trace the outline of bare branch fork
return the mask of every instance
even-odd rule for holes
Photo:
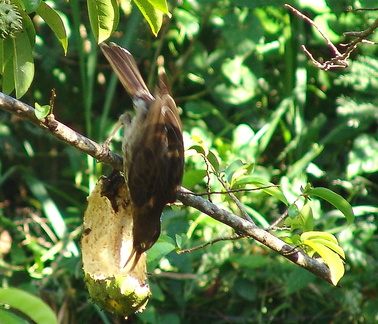
[[[301,49],[317,68],[327,71],[331,69],[338,68],[346,68],[349,64],[348,60],[351,54],[355,49],[359,43],[364,43],[373,44],[375,43],[365,39],[369,36],[378,28],[378,19],[368,28],[365,30],[357,32],[345,32],[344,35],[346,37],[357,37],[354,40],[346,44],[342,44],[340,45],[346,48],[342,54],[337,48],[315,23],[315,22],[293,7],[286,3],[285,6],[297,16],[305,21],[314,27],[320,34],[325,40],[327,45],[333,53],[334,57],[324,63],[319,61],[315,59],[305,46],[306,45],[301,45]]]
[[[182,187],[178,199],[185,205],[190,206],[231,227],[241,236],[246,236],[254,239],[269,248],[275,251],[294,263],[311,272],[326,281],[332,284],[329,268],[323,263],[310,257],[297,248],[289,245],[280,239],[249,221],[218,207],[214,204],[207,200],[194,194],[188,190]],[[101,162],[109,165],[116,170],[122,170],[122,157],[110,151],[106,150],[103,146],[84,136],[76,132],[67,126],[56,120],[52,113],[45,118],[40,120],[36,118],[33,107],[0,92],[0,109],[4,110],[18,117],[31,123],[57,138],[91,156]]]

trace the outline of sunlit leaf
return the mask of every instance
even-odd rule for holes
[[[51,109],[52,108],[48,105],[44,105],[42,106],[37,103],[35,103],[35,114],[38,119],[42,119],[46,117],[49,113]]]
[[[337,244],[329,240],[320,238],[314,238],[310,240],[315,243],[321,244],[328,247],[339,255],[344,259],[345,259],[345,253],[343,249]]]
[[[181,236],[176,234],[175,236],[176,242],[177,247],[181,249],[182,247],[182,241],[183,241]]]
[[[327,232],[315,231],[309,231],[302,234],[301,237],[302,240],[311,240],[315,238],[320,238],[326,240],[327,240],[336,244],[338,244],[338,242],[336,238],[333,234]]]
[[[347,176],[349,180],[356,176],[365,173],[372,173],[378,171],[378,142],[375,136],[373,136],[366,134],[362,134],[356,138],[353,143],[353,148],[350,152],[348,157]]]
[[[312,248],[324,261],[330,269],[331,279],[332,283],[336,286],[339,281],[343,276],[345,272],[345,270],[343,262],[339,255],[330,249],[326,246],[322,244],[316,243],[311,240],[306,240],[302,243]]]
[[[261,177],[252,175],[242,175],[238,178],[235,178],[235,180],[233,183],[233,187],[245,186],[245,185],[249,184],[261,189],[264,192],[274,197],[282,202],[286,205],[288,205],[288,202],[286,198],[280,188],[276,186],[272,183],[268,181]]]
[[[315,196],[321,198],[325,200],[331,204],[343,213],[347,220],[348,225],[354,222],[354,215],[353,210],[351,206],[343,197],[327,188],[318,187],[316,188],[312,188],[306,191],[306,194],[310,196]]]
[[[13,313],[12,310],[8,309],[9,310],[1,309],[0,307],[0,319],[4,322],[2,323],[11,324],[28,324],[30,323],[21,317]]]
[[[191,188],[192,188],[196,185],[197,185],[205,178],[207,174],[206,170],[200,170],[197,169],[193,170],[189,170],[184,173],[183,181],[182,182],[184,187]]]
[[[67,53],[68,41],[67,33],[63,21],[57,12],[44,2],[41,2],[40,6],[37,8],[36,13],[41,16],[41,17],[46,23],[54,33],[60,42],[63,48],[65,54]],[[95,2],[97,1],[92,1]]]
[[[199,32],[200,28],[199,20],[197,16],[192,13],[187,11],[187,10],[181,8],[177,8],[174,12],[175,19],[176,19],[181,22],[180,23],[180,34],[189,38],[191,38],[195,36]]]
[[[3,64],[2,69],[3,67],[2,74],[2,90],[4,93],[9,95],[14,89],[15,88],[14,71],[13,63],[14,57],[14,53],[15,49],[13,44],[14,40],[13,38],[7,38],[5,39],[0,41],[3,45]]]
[[[176,242],[170,237],[166,235],[162,234],[161,234],[158,240],[148,252],[147,255],[147,261],[149,265],[152,264],[152,268],[156,267],[161,258],[165,256],[176,249]]]
[[[88,11],[91,27],[96,39],[99,44],[109,38],[115,30],[118,24],[119,20],[119,9],[117,0],[87,0]]]
[[[25,176],[25,180],[29,187],[32,193],[38,200],[42,208],[50,222],[52,227],[59,238],[62,239],[66,236],[67,232],[67,227],[62,214],[56,204],[49,195],[44,184],[36,178],[30,173],[28,173],[23,176]],[[78,255],[78,249],[76,245],[73,241],[69,241],[67,245],[67,249],[74,255]]]
[[[221,83],[215,86],[214,90],[217,96],[225,102],[230,104],[237,105],[244,103],[250,100],[254,97],[257,86],[257,80],[255,76],[249,68],[243,64],[241,58],[237,58],[235,59],[229,60],[222,64],[222,71],[229,83]]]
[[[193,150],[200,154],[206,154],[204,147],[200,145],[194,145],[192,146],[188,149]]]
[[[23,30],[23,31],[18,32],[14,40],[14,58],[13,62],[15,86],[16,94],[16,98],[19,98],[23,96],[29,88],[31,84],[34,77],[34,65],[32,49],[29,38],[27,32]]]
[[[163,16],[164,12],[160,10],[155,7],[152,3],[152,1],[144,0],[134,0],[134,2],[138,7],[144,17],[148,23],[151,29],[152,33],[156,36],[161,28]]]
[[[320,155],[324,148],[324,146],[316,143],[313,143],[311,148],[297,161],[291,166],[289,171],[287,174],[288,177],[291,178],[295,177],[298,174],[304,171],[308,166],[316,157]]]
[[[244,163],[240,160],[236,160],[231,163],[231,164],[227,166],[226,170],[224,171],[226,176],[227,181],[228,183],[232,183],[233,177],[234,177],[234,173],[242,167],[244,166]]]
[[[166,0],[148,0],[150,3],[152,5],[157,9],[163,12],[168,15],[169,15],[169,12],[167,2]]]
[[[51,324],[58,323],[57,318],[55,314],[48,305],[39,298],[31,294],[20,289],[12,288],[0,288],[0,303],[5,304],[22,312],[29,317],[35,322],[39,324]]]
[[[218,159],[214,153],[210,150],[207,156],[207,158],[209,162],[216,172],[218,172],[219,168],[219,163]]]
[[[42,1],[43,0],[22,0],[23,3],[25,7],[27,13],[29,14],[37,10],[37,9],[40,5]]]
[[[27,32],[32,49],[33,48],[35,44],[35,40],[36,34],[34,25],[30,17],[25,11],[21,10],[20,13],[20,14],[22,18],[23,30]]]
[[[288,216],[291,218],[293,218],[298,215],[299,211],[299,210],[296,204],[291,204],[289,207],[288,212]]]
[[[305,204],[299,214],[299,218],[300,216],[303,220],[303,231],[307,232],[308,231],[312,231],[314,227],[314,219],[312,210],[309,204]]]

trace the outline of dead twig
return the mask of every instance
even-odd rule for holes
[[[307,49],[305,45],[301,45],[301,49],[317,68],[326,71],[337,68],[345,68],[349,66],[348,60],[352,52],[355,50],[359,43],[376,44],[366,39],[366,38],[372,34],[378,27],[378,19],[368,28],[366,30],[358,32],[345,32],[343,35],[346,37],[357,37],[356,39],[348,43],[344,44],[339,44],[346,48],[342,54],[337,48],[330,40],[314,22],[314,21],[293,7],[286,3],[285,6],[297,16],[305,21],[314,27],[320,34],[325,40],[327,45],[333,53],[334,57],[329,60],[325,62],[321,62],[315,59],[311,53]]]

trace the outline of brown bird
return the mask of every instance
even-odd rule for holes
[[[184,153],[181,123],[175,103],[169,92],[164,76],[160,78],[159,86],[155,89],[155,95],[151,94],[142,78],[136,63],[130,52],[111,42],[109,46],[103,43],[100,45],[103,52],[122,84],[132,99],[135,111],[135,116],[131,122],[130,117],[124,114],[120,119],[126,128],[122,145],[124,165],[124,175],[134,207],[133,220],[133,249],[125,265],[135,256],[131,270],[135,267],[142,253],[151,248],[157,240],[161,232],[160,217],[165,205],[175,201],[182,181],[184,162]]]

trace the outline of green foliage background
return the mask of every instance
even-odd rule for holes
[[[342,70],[320,71],[310,64],[298,46],[304,43],[315,57],[331,58],[331,54],[324,41],[312,28],[283,8],[284,1],[185,1],[170,4],[171,20],[166,20],[157,38],[153,36],[138,10],[123,2],[119,23],[111,40],[129,49],[134,55],[151,89],[156,82],[156,57],[163,54],[173,94],[182,112],[187,152],[184,186],[197,192],[204,192],[209,184],[212,190],[222,190],[219,181],[212,175],[209,181],[206,176],[207,167],[201,155],[207,155],[227,182],[238,187],[238,173],[246,162],[247,173],[279,185],[291,204],[301,193],[300,189],[310,182],[315,186],[327,187],[340,194],[352,204],[356,217],[355,224],[345,227],[343,218],[329,204],[313,199],[311,203],[317,229],[335,234],[346,253],[346,273],[338,289],[329,285],[251,240],[225,241],[188,254],[169,253],[159,264],[155,258],[169,239],[178,240],[184,248],[192,247],[218,237],[233,235],[233,230],[191,208],[171,207],[165,211],[162,220],[163,238],[149,253],[153,297],[146,311],[129,319],[135,323],[295,323],[300,322],[371,323],[378,319],[378,242],[377,229],[378,207],[378,133],[377,129],[378,49],[376,45],[361,44],[352,55],[350,67]],[[110,169],[8,113],[0,112],[0,235],[1,244],[0,276],[2,287],[17,287],[42,297],[59,316],[61,323],[120,323],[124,321],[100,311],[89,299],[84,285],[79,250],[82,216],[86,206],[86,198],[100,175],[109,173]],[[34,15],[37,37],[34,51],[35,73],[33,84],[21,100],[27,103],[49,104],[51,88],[55,88],[57,95],[54,108],[56,118],[78,131],[99,142],[104,140],[120,114],[131,107],[131,102],[111,72],[97,45],[91,30],[85,3],[76,1],[56,1],[48,3],[58,11],[67,29],[68,51],[64,57],[62,45],[44,22]],[[343,41],[342,32],[367,28],[377,17],[377,12],[344,12],[353,1],[311,1],[289,2],[311,17],[336,44]],[[284,205],[276,198],[259,191],[237,195],[255,222],[264,228],[285,211]],[[212,200],[237,214],[237,208],[228,197],[216,195]],[[368,1],[359,1],[362,8],[374,6]],[[370,39],[377,42],[378,36],[373,34]],[[119,150],[119,140],[112,149]]]

